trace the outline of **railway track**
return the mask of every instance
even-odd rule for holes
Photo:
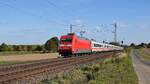
[[[97,59],[102,58],[107,58],[112,56],[112,53],[108,53],[110,54],[102,54],[98,55],[98,54],[89,55],[78,57],[62,58],[47,60],[42,60],[30,62],[28,62],[20,64],[14,64],[0,66],[0,84],[16,84],[19,80],[19,84],[20,83],[22,84],[24,81],[24,84],[27,84],[27,81],[31,83],[31,82],[34,83],[38,81],[38,80],[35,80],[39,78],[37,78],[38,76],[40,79],[39,80],[40,80],[43,79],[39,77],[44,76],[42,75],[48,75],[52,77],[57,73],[62,71],[66,71],[73,68],[76,65],[88,63],[90,63]]]

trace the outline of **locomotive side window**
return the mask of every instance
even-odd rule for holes
[[[72,42],[72,39],[68,38],[64,39],[61,39],[61,42]]]

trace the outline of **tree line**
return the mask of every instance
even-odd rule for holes
[[[17,51],[24,51],[31,52],[29,51],[34,52],[34,51],[41,52],[57,52],[58,51],[59,39],[56,37],[52,37],[52,38],[46,41],[45,44],[39,45],[7,45],[6,43],[2,43],[0,46],[0,52],[4,52]],[[130,46],[134,48],[145,48],[143,47],[147,48],[150,48],[150,43],[143,43],[136,45],[133,43],[131,43]],[[111,42],[110,44],[117,45],[121,45],[118,43]],[[120,43],[123,44],[123,43],[124,42]],[[123,46],[125,46],[124,44]]]
[[[141,43],[137,45],[133,43],[131,43],[130,46],[137,49],[142,48],[150,48],[150,43]]]
[[[45,44],[39,45],[9,45],[5,43],[2,43],[0,46],[0,52],[4,52],[17,51],[26,51],[29,52],[27,51],[31,52],[29,51],[34,52],[34,51],[43,52],[57,52],[58,50],[58,45],[59,41],[57,37],[53,37],[47,41],[46,42]]]

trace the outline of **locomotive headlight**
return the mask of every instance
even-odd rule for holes
[[[70,49],[68,50],[72,49],[72,45],[70,44],[60,44],[59,47],[59,49],[63,50]]]
[[[65,46],[72,47],[72,46],[73,45],[69,44]]]
[[[68,48],[72,48],[72,45],[67,45]]]
[[[66,46],[64,44],[60,44],[59,46]]]
[[[62,44],[58,45],[61,46],[66,46],[71,47],[73,45],[69,44],[66,45]]]

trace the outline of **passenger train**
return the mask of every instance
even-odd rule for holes
[[[98,42],[83,38],[78,37],[76,34],[72,33],[69,33],[66,35],[61,36],[59,45],[58,50],[59,50],[59,54],[64,57],[72,56],[73,55],[88,54],[107,51],[111,51],[118,50],[116,51],[120,50],[124,50],[123,49],[122,47],[109,44],[103,43]]]

